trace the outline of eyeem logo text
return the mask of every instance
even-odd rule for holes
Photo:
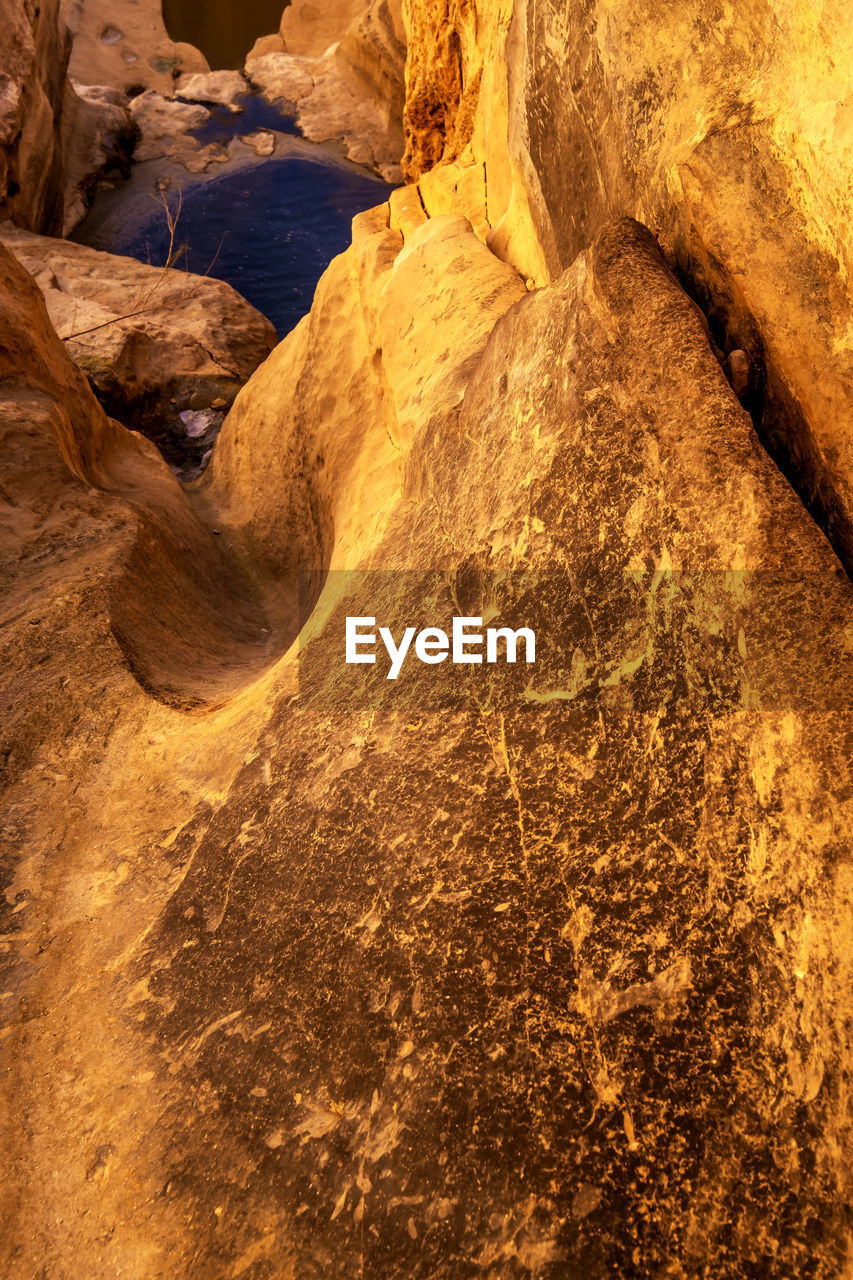
[[[453,617],[451,636],[440,628],[426,628],[417,632],[415,627],[406,628],[398,644],[387,626],[378,628],[378,633],[391,661],[387,679],[396,680],[414,641],[414,655],[423,663],[433,665],[443,662],[449,657],[454,664],[498,663],[499,643],[503,652],[503,661],[516,663],[519,643],[523,641],[526,663],[535,663],[536,638],[532,629],[488,628],[482,633],[482,617]],[[369,650],[376,648],[375,617],[346,617],[346,664],[374,664],[377,656]]]

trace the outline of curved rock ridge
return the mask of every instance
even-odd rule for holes
[[[848,32],[836,7],[825,2],[805,9],[793,0],[758,0],[713,14],[691,0],[675,7],[604,0],[580,8],[558,0],[460,2],[404,5],[408,42],[405,171],[419,183],[427,212],[463,211],[494,250],[539,284],[566,268],[606,220],[621,213],[637,217],[655,230],[673,265],[709,314],[717,343],[725,351],[744,349],[753,367],[749,401],[764,443],[792,479],[849,567],[853,560],[851,303],[849,223],[853,86]]]
[[[11,794],[17,837],[31,853],[15,883],[17,987],[26,1001],[8,1027],[17,1062],[10,1098],[28,1126],[11,1130],[17,1217],[9,1275],[26,1274],[61,1253],[69,1273],[240,1274],[259,1263],[266,1274],[441,1277],[587,1274],[699,1275],[836,1276],[849,1189],[846,1022],[850,992],[849,737],[853,723],[851,587],[794,493],[767,456],[721,371],[696,308],[671,275],[649,232],[630,220],[611,223],[566,273],[533,295],[460,218],[419,219],[403,197],[356,222],[353,247],[323,277],[313,311],[242,391],[194,503],[215,521],[226,553],[254,565],[271,608],[293,615],[295,577],[309,584],[301,641],[271,675],[202,715],[115,701],[96,645],[79,681],[101,681],[118,716],[79,770],[57,725],[30,727],[46,777],[18,742],[22,770]],[[458,679],[450,668],[411,667],[406,686],[354,678],[343,665],[343,616],[356,612],[425,625],[486,612],[536,628],[542,655],[536,666]],[[166,479],[142,446],[101,419],[66,363],[44,355],[65,403],[80,403],[97,438],[113,440],[110,474],[177,521]],[[150,639],[142,583],[156,596],[175,567],[152,527],[129,560],[130,634]],[[33,851],[54,839],[58,799],[75,779],[91,816],[71,819],[50,874]],[[46,1134],[73,1153],[59,1182],[43,1178]],[[83,861],[97,937],[72,890]],[[100,1006],[111,1010],[97,1045],[79,1029]],[[54,653],[81,651],[74,629],[56,634]],[[69,962],[84,965],[71,987],[58,987]],[[58,1043],[66,1075],[45,1077]],[[59,606],[42,587],[43,622]],[[162,653],[160,683],[180,648]]]
[[[471,371],[497,319],[526,292],[516,272],[492,256],[473,235],[467,220],[455,216],[425,221],[404,244],[402,233],[391,227],[387,205],[354,219],[352,248],[333,262],[319,284],[312,312],[282,344],[236,399],[208,471],[197,486],[231,529],[240,534],[271,578],[298,586],[301,570],[355,568],[374,551],[380,525],[402,485],[404,464],[416,432],[460,402]],[[435,332],[441,333],[442,350],[436,351]],[[306,536],[311,538],[311,552],[302,549]]]
[[[106,416],[51,325],[40,290],[2,244],[2,383],[9,480],[3,484],[9,506],[4,526],[4,562],[12,585],[27,582],[29,557],[57,561],[49,579],[61,582],[59,562],[73,554],[76,538],[63,524],[75,525],[77,507],[96,513],[98,493],[104,496],[106,529],[83,536],[80,554],[85,579],[89,540],[102,541],[105,563],[94,576],[103,580],[109,600],[106,627],[116,637],[132,670],[144,687],[179,706],[220,699],[271,662],[281,641],[274,634],[252,576],[202,524],[153,444]],[[46,648],[61,669],[65,647],[62,623],[46,615],[37,619]],[[55,693],[49,685],[17,685],[13,678],[10,695],[26,721],[29,701]],[[32,634],[22,619],[38,610],[38,589],[33,590],[22,613],[13,609],[11,619],[24,637]],[[25,652],[13,644],[10,674],[26,661]],[[14,737],[15,715],[8,708],[5,729]],[[50,534],[42,529],[48,512]]]

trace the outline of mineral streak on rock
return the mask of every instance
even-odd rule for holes
[[[820,481],[818,510],[842,551],[846,447],[846,35],[828,7],[750,2],[711,14],[690,6],[429,1],[407,7],[407,164],[418,181],[354,222],[352,247],[328,266],[311,311],[239,392],[205,477],[182,490],[150,442],[107,417],[55,332],[38,285],[0,244],[0,562],[3,578],[0,749],[4,764],[2,1048],[6,1206],[0,1269],[6,1276],[444,1280],[591,1277],[838,1280],[850,1271],[853,589],[824,534],[758,438],[774,438],[801,490]],[[536,666],[460,672],[412,663],[396,681],[348,676],[342,659],[346,617],[367,614],[425,626],[463,615],[525,623],[537,633]]]

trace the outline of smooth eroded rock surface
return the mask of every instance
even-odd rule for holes
[[[851,67],[849,33],[837,8],[825,2],[807,9],[792,0],[757,0],[713,13],[689,0],[674,6],[600,1],[582,8],[557,0],[537,3],[478,0],[476,4],[410,4],[404,10],[409,31],[405,171],[419,182],[428,213],[463,211],[495,251],[539,283],[563,271],[607,219],[622,213],[638,217],[655,230],[692,293],[709,313],[717,344],[725,351],[745,349],[752,363],[751,406],[764,441],[791,478],[848,565],[853,563],[850,441],[853,436],[853,369],[850,362],[849,220],[851,155]]]
[[[405,36],[405,187],[354,221],[352,244],[324,273],[312,309],[236,396],[208,472],[182,489],[149,440],[106,417],[53,325],[75,325],[74,356],[125,391],[178,366],[199,391],[180,413],[193,439],[208,430],[210,380],[237,375],[269,335],[224,295],[60,243],[3,230],[40,286],[0,244],[0,762],[3,772],[0,1030],[4,1220],[0,1272],[12,1279],[287,1280],[606,1280],[840,1280],[850,1271],[850,1045],[853,915],[853,587],[832,546],[849,562],[849,38],[838,8],[760,0],[720,9],[607,0],[404,0],[345,8],[299,2],[250,68],[378,165],[377,104],[395,121]],[[429,664],[410,652],[393,681],[382,649],[374,665],[345,663],[346,618],[375,618],[375,627],[452,629],[453,617],[536,632],[536,663]],[[38,128],[16,218],[44,217],[56,175],[47,37],[28,12],[7,94],[11,165],[20,163],[17,86],[28,85]],[[165,97],[180,65],[157,54],[137,107],[145,145],[168,151],[171,122],[208,119],[206,108]],[[85,0],[86,30],[112,58],[140,57],[121,17]],[[149,292],[144,323],[125,328],[125,273]],[[147,312],[163,280],[166,315]],[[156,46],[162,25],[138,9]]]
[[[674,281],[648,232],[629,220],[610,224],[566,274],[532,296],[459,219],[440,219],[402,236],[380,210],[357,221],[353,248],[326,273],[313,310],[237,400],[212,470],[193,498],[230,548],[244,548],[281,606],[298,582],[313,608],[296,651],[227,706],[194,718],[159,708],[155,732],[114,730],[85,779],[82,805],[113,769],[109,806],[66,834],[63,860],[87,839],[99,939],[64,898],[60,949],[37,955],[57,917],[31,864],[19,923],[44,921],[17,941],[22,986],[40,1019],[11,1025],[19,1068],[13,1104],[29,1116],[10,1156],[21,1208],[13,1238],[30,1269],[51,1256],[37,1224],[62,1213],[62,1256],[148,1274],[267,1274],[411,1277],[612,1275],[837,1276],[849,1189],[846,1020],[849,1006],[850,869],[851,587],[799,500],[762,449],[711,348],[696,308]],[[393,685],[382,670],[343,667],[343,617],[368,610],[395,624],[434,625],[462,612],[535,627],[542,646],[536,666],[463,672],[414,664]],[[40,1137],[47,1129],[75,1152],[61,1183],[35,1186]],[[60,998],[51,982],[79,949],[114,957],[108,972],[86,970]],[[107,997],[110,1014],[97,1049],[74,1028]],[[447,280],[447,358],[425,337]],[[58,1040],[70,1079],[46,1076],[55,1057]],[[131,1082],[117,1111],[115,1076]]]

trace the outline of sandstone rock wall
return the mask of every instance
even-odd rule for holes
[[[2,1027],[8,1220],[0,1245],[4,1274],[335,1277],[434,1280],[639,1276],[839,1280],[849,1260],[853,730],[853,588],[822,532],[761,444],[716,355],[738,341],[766,382],[750,406],[765,430],[786,423],[785,454],[806,493],[805,459],[819,457],[829,496],[843,509],[844,180],[804,140],[843,156],[843,41],[827,10],[758,7],[706,16],[687,6],[457,4],[408,8],[408,188],[354,223],[352,247],[328,268],[311,311],[237,397],[209,472],[183,493],[147,442],[106,419],[58,342],[36,286],[0,246],[0,557],[5,573],[1,728],[6,769]],[[368,614],[396,626],[446,625],[458,613],[536,629],[539,658],[497,671],[411,664],[398,682],[343,662],[345,617]],[[798,70],[820,112],[802,123],[779,76]],[[710,326],[670,267],[703,298]]]
[[[0,67],[0,213],[12,214],[24,224],[40,230],[61,231],[63,184],[61,137],[62,112],[66,89],[66,68],[70,50],[65,30],[59,20],[59,0],[47,0],[39,6],[23,0],[4,0],[0,9],[4,45]]]
[[[465,211],[496,252],[540,284],[567,266],[609,217],[630,213],[653,228],[688,287],[709,313],[719,347],[745,349],[753,364],[752,405],[763,441],[788,473],[848,564],[853,562],[851,425],[853,421],[853,370],[847,336],[851,320],[849,219],[851,156],[849,37],[838,9],[829,3],[805,9],[789,0],[760,0],[712,15],[701,5],[601,3],[580,7],[553,0],[534,4],[481,2],[409,6],[405,168],[419,183],[428,211]]]
[[[281,38],[285,49],[292,54],[311,57],[321,57],[332,44],[339,41],[349,26],[361,18],[369,4],[368,0],[296,0],[284,9],[280,29]]]
[[[197,587],[178,581],[167,644],[157,602],[185,555],[199,556],[211,590],[217,575],[154,464],[128,435],[111,428],[108,495],[86,498],[95,519],[118,500],[126,568],[109,601],[112,628],[158,702],[121,694],[86,765],[69,757],[56,728],[11,716],[8,748],[24,763],[11,799],[30,862],[19,872],[18,985],[40,1018],[15,1024],[14,1104],[28,1124],[9,1128],[18,1214],[9,1241],[31,1270],[54,1256],[41,1225],[61,1216],[65,1266],[127,1268],[145,1240],[145,1268],[183,1274],[190,1244],[200,1272],[239,1271],[258,1258],[273,1272],[456,1280],[466,1258],[499,1280],[524,1275],[700,1274],[835,1277],[849,1187],[846,1024],[850,993],[849,740],[853,702],[851,589],[820,532],[758,442],[713,353],[700,318],[642,227],[617,221],[557,280],[532,294],[459,217],[421,218],[404,197],[356,222],[353,248],[329,267],[311,313],[240,395],[211,471],[192,494],[228,554],[254,566],[271,608],[310,611],[298,645],[266,680],[203,629]],[[487,610],[535,626],[544,646],[538,665],[479,682],[418,665],[403,688],[342,667],[343,615],[368,611],[416,624]],[[105,441],[108,427],[50,341],[30,289],[15,281],[47,372],[38,381],[45,402],[84,406],[76,431]],[[81,782],[89,819],[73,816],[49,873],[33,850],[50,845],[66,778]],[[58,655],[84,643],[42,585],[33,603]],[[42,1177],[47,1133],[75,1153],[61,1182]],[[168,708],[194,689],[185,640],[202,641],[192,716]],[[224,706],[207,660],[246,685]],[[14,394],[6,403],[25,439],[34,412]],[[110,1008],[97,1046],[79,1030],[98,1008]],[[78,537],[74,554],[91,567],[96,540]],[[97,662],[74,673],[84,690],[102,677]],[[89,879],[85,910],[73,894],[83,866]],[[72,962],[84,967],[72,989],[61,978]],[[45,1079],[59,1048],[66,1076]]]
[[[124,95],[111,89],[77,85],[66,76],[71,45],[62,10],[56,3],[32,6],[20,0],[6,0],[1,16],[8,40],[0,56],[0,219],[10,219],[32,230],[58,235],[67,234],[83,217],[96,182],[107,170],[126,175],[136,138]]]
[[[72,78],[85,85],[106,85],[123,90],[135,86],[169,93],[178,75],[205,72],[209,69],[206,59],[194,46],[173,41],[164,27],[161,0],[140,0],[133,4],[116,5],[109,0],[62,0],[62,17],[72,36],[73,44],[70,67]]]

